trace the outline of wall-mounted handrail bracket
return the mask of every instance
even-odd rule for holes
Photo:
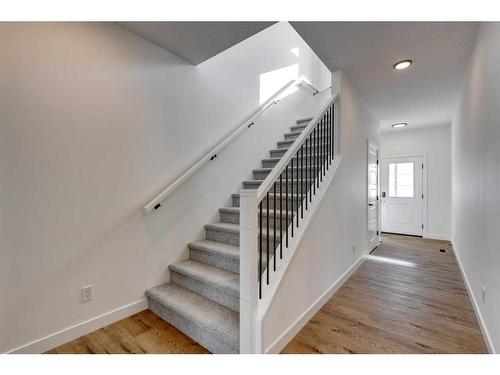
[[[144,207],[144,211],[147,213],[156,208],[157,205],[164,200],[184,182],[209,161],[213,160],[217,157],[217,153],[221,151],[225,147],[240,135],[244,130],[253,126],[256,118],[263,113],[273,105],[279,103],[281,94],[291,86],[295,86],[300,87],[304,85],[310,88],[315,92],[319,91],[314,86],[300,79],[290,81],[264,102],[259,105],[256,110],[235,129],[207,153],[199,159],[177,178],[166,188],[147,204]]]

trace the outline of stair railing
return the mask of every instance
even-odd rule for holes
[[[308,210],[324,177],[331,166],[335,156],[334,140],[335,132],[335,107],[338,94],[332,96],[318,113],[301,132],[279,161],[257,189],[253,190],[244,189],[240,191],[240,353],[261,353],[260,338],[256,337],[257,306],[263,295],[263,286],[269,285],[271,272],[276,272],[284,253],[289,245],[289,239],[294,237],[304,217],[304,212]]]
[[[302,79],[297,79],[290,81],[272,95],[271,97],[261,104],[241,123],[225,137],[181,174],[154,198],[144,206],[144,210],[147,214],[154,209],[156,210],[161,207],[161,203],[181,185],[207,163],[214,160],[220,152],[246,130],[252,127],[259,116],[272,106],[279,103],[281,95],[288,89],[293,86],[300,88],[307,88],[311,91],[313,96],[323,92],[318,90],[314,86]]]

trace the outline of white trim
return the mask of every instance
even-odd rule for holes
[[[289,328],[265,350],[265,354],[275,354],[280,352],[297,334],[309,321],[340,288],[347,280],[361,265],[366,259],[366,255],[363,255],[337,280],[313,303],[310,308],[303,313],[295,322],[291,324]]]
[[[469,282],[459,256],[459,253],[454,243],[453,243],[453,249],[459,268],[461,274],[463,279],[470,299],[483,336],[487,349],[490,354],[495,354],[497,353],[486,325],[481,313],[479,306],[476,300],[472,291],[472,288]]]
[[[380,154],[380,166],[382,163],[382,159],[401,158],[422,157],[423,168],[422,179],[422,193],[424,197],[422,201],[422,219],[424,227],[422,231],[422,236],[425,238],[430,238],[428,232],[428,169],[428,155],[427,151],[422,153],[402,154]]]
[[[451,241],[450,236],[445,234],[441,234],[427,233],[428,234],[423,237],[425,238],[439,240]]]
[[[428,152],[422,153],[423,163],[424,169],[423,167],[422,180],[422,193],[424,196],[422,203],[422,207],[423,211],[422,213],[423,217],[423,226],[424,224],[423,233],[423,237],[428,236]]]
[[[258,252],[253,250],[258,248],[258,234],[257,229],[258,225],[257,212],[258,202],[256,196],[257,190],[240,189],[240,244],[239,248],[240,252],[239,294],[240,338],[239,342],[241,354],[249,354],[258,352],[256,349],[255,330],[256,314],[258,302],[258,293],[254,283],[258,278],[259,261],[258,256]]]
[[[15,354],[28,353],[32,354],[45,352],[51,349],[113,323],[148,308],[147,299],[143,299],[118,308],[67,328],[8,351],[5,353],[11,353]]]
[[[367,188],[368,188],[370,176],[369,175],[370,172],[369,167],[369,156],[370,146],[377,150],[377,155],[376,157],[377,161],[377,195],[378,199],[376,200],[377,204],[377,225],[378,239],[376,244],[374,247],[369,241],[369,248],[370,246],[369,252],[376,248],[380,243],[381,239],[381,211],[380,206],[381,208],[380,189],[380,172],[381,164],[380,159],[381,161],[380,154],[380,145],[369,138],[367,140]],[[368,203],[369,205],[368,198],[368,189],[367,190],[367,213],[368,211]],[[369,218],[367,214],[367,233],[368,231],[368,222]]]

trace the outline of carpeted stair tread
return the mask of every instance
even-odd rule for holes
[[[205,229],[215,231],[229,233],[239,233],[239,224],[229,223],[219,222],[215,222],[217,223],[210,223],[205,225]]]
[[[306,163],[305,158],[302,164],[303,165],[299,165],[299,172],[301,169],[305,170],[306,168],[315,167],[323,166],[323,164],[312,164]],[[252,171],[254,174],[257,173],[269,173],[271,172],[273,168],[262,167],[262,168],[253,169]],[[289,170],[292,170],[296,171],[297,169],[295,165],[294,165],[293,169],[290,166]],[[301,164],[300,162],[299,160],[299,164]],[[279,184],[279,180],[278,178],[278,182]]]
[[[298,137],[302,132],[302,130],[295,130],[297,131],[292,131],[284,134],[284,138],[286,139],[289,138]]]
[[[306,117],[308,118],[304,118],[296,120],[296,124],[310,123],[309,122],[314,118],[312,117]]]
[[[279,141],[277,142],[278,148],[279,149],[287,149],[297,140],[293,139],[287,139],[289,140],[285,140]],[[323,137],[321,137],[320,140],[320,142],[315,141],[313,144],[313,147],[317,147],[317,142],[321,146],[325,144],[330,144],[329,139],[327,136],[327,141],[325,142]]]
[[[215,222],[217,223],[213,223],[207,224],[205,225],[205,229],[208,230],[222,232],[226,233],[239,234],[239,230],[240,226],[239,224],[220,222]],[[281,234],[278,230],[276,233],[276,237],[277,239],[281,238]],[[269,238],[273,238],[274,236],[274,231],[270,231],[269,234]],[[263,238],[267,238],[267,232],[263,232]]]
[[[240,210],[240,207],[224,207],[219,209],[220,212],[239,214]],[[269,214],[272,218],[274,215],[274,209],[269,209],[263,208],[262,212],[264,216],[268,216],[268,212],[269,210]],[[289,217],[293,217],[294,213],[294,212],[290,210],[289,209],[288,214]],[[276,211],[276,217],[280,216],[280,211],[278,208]],[[281,216],[282,214],[284,218],[286,214],[283,207],[281,214]],[[277,198],[280,195],[276,194]],[[270,196],[271,198],[271,193]],[[285,195],[284,193],[283,196]]]
[[[283,157],[272,157],[268,158],[262,159],[262,162],[274,162],[278,163],[282,158]],[[304,159],[306,159],[306,157],[312,155],[309,153],[303,155]],[[321,154],[313,153],[312,156],[314,157],[319,155]],[[284,149],[275,149],[275,151],[281,151]],[[297,158],[295,155],[292,159],[296,160]]]
[[[188,248],[215,253],[225,256],[239,259],[240,254],[239,253],[239,247],[225,243],[217,241],[209,240],[201,240],[197,241],[194,241],[188,244]]]
[[[259,186],[265,180],[246,180],[242,182],[245,185],[255,186]],[[308,179],[304,178],[301,180],[300,178],[299,181],[303,181],[303,183],[312,183],[313,179]],[[296,179],[289,178],[288,181],[289,184],[293,184],[291,183],[297,184]],[[285,179],[283,182],[283,185],[287,184],[286,183]]]
[[[284,193],[281,196],[283,197],[288,196],[289,200],[290,199],[297,196],[298,195],[294,193],[294,194],[289,193],[288,195]],[[240,194],[239,193],[235,193],[231,195],[233,196],[231,197],[235,198],[239,198],[240,196]],[[270,197],[275,195],[272,193],[270,193]],[[276,196],[279,197],[280,195],[281,194],[277,193]],[[305,191],[303,195],[307,194],[305,193]]]
[[[236,273],[230,272],[217,267],[191,260],[187,260],[182,262],[176,263],[169,265],[169,270],[176,272],[222,290],[239,296],[239,275]]]
[[[239,352],[239,313],[234,311],[182,287],[171,283],[167,283],[150,289],[146,293],[147,296],[162,306],[173,311],[187,320],[191,324],[211,332],[219,339],[223,341],[233,348],[234,352]]]

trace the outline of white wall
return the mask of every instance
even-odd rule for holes
[[[427,174],[427,227],[424,231],[426,237],[438,239],[450,239],[451,217],[451,135],[450,124],[446,125],[433,126],[415,129],[400,129],[381,133],[381,157],[388,156],[412,156],[427,155],[427,170],[423,172]]]
[[[1,66],[0,89],[0,352],[8,351],[129,304],[141,308],[145,290],[168,279],[167,265],[187,256],[187,243],[204,236],[203,224],[218,219],[217,208],[230,204],[230,194],[239,190],[240,184],[296,118],[314,114],[324,97],[314,98],[301,90],[283,100],[237,141],[231,145],[165,202],[161,210],[145,215],[141,207],[259,105],[259,74],[299,63],[299,71],[320,89],[330,84],[330,73],[288,23],[279,23],[198,66],[188,63],[112,23],[0,23]],[[99,321],[24,349],[30,351],[43,350],[105,321]],[[94,301],[81,304],[81,288],[89,283],[94,286]],[[299,47],[298,58],[290,51]]]
[[[483,23],[480,28],[474,51],[466,78],[461,100],[452,125],[452,239],[480,317],[487,332],[488,342],[492,351],[497,351],[500,347],[500,205],[500,108],[499,104],[500,92],[500,75],[498,69],[500,65],[500,23]],[[486,300],[482,301],[481,286],[487,287]]]
[[[379,143],[379,123],[362,100],[346,76],[338,72],[333,79],[337,86],[340,82],[341,97],[340,112],[342,161],[328,189],[293,258],[270,307],[263,321],[263,350],[281,349],[280,345],[275,346],[281,337],[289,330],[294,330],[294,324],[322,295],[330,290],[341,276],[368,252],[367,207],[367,140]]]

